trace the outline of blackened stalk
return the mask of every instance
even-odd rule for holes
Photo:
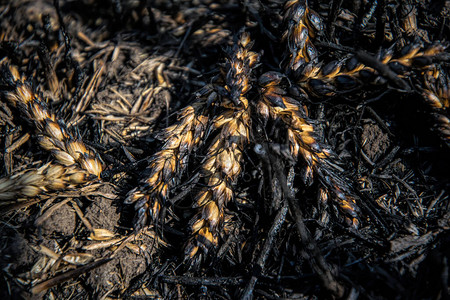
[[[407,82],[402,79],[393,71],[388,66],[384,64],[375,57],[363,51],[360,50],[356,52],[356,56],[360,62],[368,66],[373,68],[378,71],[380,75],[388,79],[398,87],[407,92],[411,92],[411,88]]]
[[[285,219],[288,210],[288,206],[285,202],[279,210],[272,225],[268,234],[262,250],[256,264],[253,269],[253,274],[250,280],[247,284],[241,298],[243,300],[247,300],[252,299],[253,290],[259,277],[264,270],[266,261],[270,252],[272,248],[275,237],[277,236],[280,229],[284,223]]]
[[[330,265],[326,262],[319,249],[315,241],[314,241],[305,225],[301,211],[297,202],[293,197],[288,198],[291,211],[291,214],[295,221],[299,238],[304,246],[303,257],[308,260],[312,268],[322,282],[323,286],[338,298],[343,297],[345,289],[336,279],[334,275],[332,274]]]

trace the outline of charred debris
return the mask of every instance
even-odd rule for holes
[[[449,148],[450,144],[448,50],[450,5],[445,1],[302,1],[298,0],[230,1],[21,1],[0,1],[0,138],[2,167],[0,181],[0,236],[1,294],[3,298],[97,298],[304,299],[327,298],[370,299],[445,299],[449,297]]]

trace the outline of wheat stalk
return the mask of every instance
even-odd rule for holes
[[[20,112],[28,118],[37,127],[39,143],[45,150],[51,151],[52,155],[63,165],[68,167],[76,165],[90,174],[95,175],[98,179],[103,169],[102,164],[96,152],[87,148],[80,137],[71,134],[64,122],[48,109],[46,103],[42,100],[38,94],[34,93],[31,87],[19,73],[15,67],[9,66],[4,64],[1,68],[1,80],[3,87],[2,93],[9,102],[18,108]]]

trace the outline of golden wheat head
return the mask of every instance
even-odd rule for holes
[[[85,183],[91,180],[90,176],[86,171],[74,166],[68,167],[56,164],[48,163],[37,169],[28,169],[8,177],[0,178],[0,205],[7,205],[16,203],[27,199],[28,198],[33,198],[47,192],[58,191],[73,188],[78,185]]]

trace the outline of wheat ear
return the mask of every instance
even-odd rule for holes
[[[442,139],[449,147],[450,145],[450,120],[448,115],[448,111],[450,104],[449,76],[442,68],[435,66],[424,72],[424,77],[425,87],[422,92],[423,97],[431,108],[432,110],[432,115],[436,123],[436,128],[439,132]]]
[[[68,189],[87,182],[90,180],[90,175],[84,170],[82,170],[75,166],[68,166],[70,167],[48,163],[36,169],[30,169],[22,171],[9,177],[0,178],[0,205],[7,205],[19,202],[28,198],[32,198],[46,192]]]
[[[359,225],[358,214],[358,209],[355,199],[345,178],[340,177],[333,162],[338,159],[332,152],[319,142],[315,129],[312,123],[308,118],[306,113],[299,102],[290,97],[281,84],[284,77],[282,74],[275,72],[269,72],[264,74],[260,77],[259,82],[262,94],[262,99],[258,104],[258,111],[266,123],[268,118],[275,120],[279,120],[284,123],[287,129],[286,133],[290,152],[295,161],[301,156],[306,163],[307,167],[302,175],[306,184],[310,184],[315,173],[328,193],[332,195],[345,215],[349,223],[356,227]]]
[[[241,171],[242,148],[249,142],[251,121],[249,104],[245,94],[251,89],[251,70],[257,63],[260,57],[254,52],[250,51],[252,44],[250,37],[247,33],[243,33],[226,64],[227,71],[225,79],[225,91],[220,106],[222,110],[213,120],[214,131],[218,132],[207,151],[206,159],[202,166],[202,174],[205,186],[198,194],[196,198],[196,205],[198,212],[191,221],[192,236],[186,246],[185,252],[187,258],[198,262],[202,256],[201,252],[206,253],[217,246],[219,242],[219,235],[225,219],[225,206],[234,197],[233,186]]]
[[[202,94],[202,98],[193,104],[184,108],[178,116],[178,123],[165,129],[162,135],[165,141],[162,149],[153,156],[149,165],[151,172],[150,176],[143,181],[140,187],[135,188],[129,192],[125,202],[129,204],[134,203],[137,211],[134,223],[136,228],[140,228],[146,224],[149,214],[153,221],[156,221],[160,213],[161,207],[167,199],[169,194],[169,189],[178,183],[178,178],[183,172],[187,165],[189,156],[192,151],[201,144],[202,139],[206,131],[208,120],[205,110],[206,107],[205,102],[208,95],[212,93],[210,88],[206,87]]]
[[[344,92],[355,88],[362,85],[367,82],[373,84],[385,83],[386,81],[378,71],[361,62],[356,55],[347,59],[332,61],[324,66],[319,64],[312,66],[306,70],[297,78],[296,83],[301,87],[308,91],[311,95],[318,97],[331,96],[335,95],[338,91]],[[394,78],[400,80],[409,76],[413,69],[421,69],[432,64],[433,57],[445,51],[445,47],[439,44],[431,45],[430,47],[423,49],[420,44],[412,44],[405,47],[396,59],[392,49],[383,50],[374,58],[389,70]]]
[[[67,166],[71,166],[76,165],[85,170],[90,174],[99,178],[103,169],[102,164],[96,152],[87,148],[79,136],[75,136],[69,132],[63,120],[50,111],[45,103],[38,94],[34,93],[29,83],[26,82],[24,78],[20,76],[18,71],[15,67],[3,65],[0,72],[1,76],[2,92],[6,99],[13,105],[34,124],[38,133],[39,144],[46,150],[50,151],[60,164]]]
[[[320,16],[313,10],[309,9],[307,1],[303,0],[290,0],[285,5],[285,10],[283,19],[286,24],[287,28],[282,37],[282,40],[287,43],[287,51],[286,55],[287,59],[286,71],[301,71],[309,62],[313,65],[317,63],[317,52],[312,42],[317,33],[323,31],[323,24]]]

